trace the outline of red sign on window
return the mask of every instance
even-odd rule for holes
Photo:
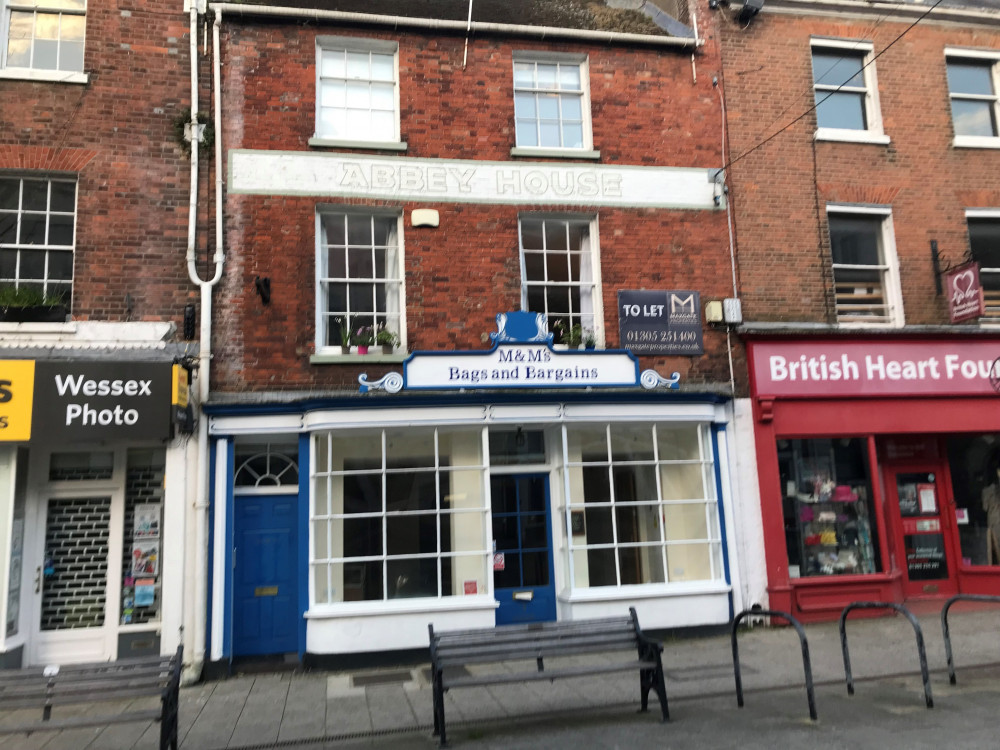
[[[951,323],[957,323],[983,316],[985,311],[983,290],[980,281],[978,263],[972,262],[958,267],[948,272],[945,277],[945,291],[948,303],[950,319]]]

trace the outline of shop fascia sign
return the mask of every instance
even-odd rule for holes
[[[586,350],[574,351],[554,349],[544,313],[508,312],[497,315],[498,332],[490,334],[495,344],[490,350],[459,352],[414,352],[403,364],[403,373],[389,373],[377,381],[369,382],[365,373],[360,376],[361,392],[380,390],[396,393],[402,390],[444,390],[637,387],[678,389],[680,377],[676,372],[667,380],[651,369],[640,373],[638,360],[630,352],[617,350]]]
[[[884,341],[875,337],[862,341],[834,341],[750,342],[750,353],[756,394],[760,396],[815,397],[956,395],[993,395],[1000,386],[1000,339],[960,341],[956,340]]]
[[[0,442],[23,441],[44,436],[47,440],[65,442],[125,439],[157,440],[170,438],[171,396],[171,364],[162,362],[66,362],[37,360],[0,360]]]

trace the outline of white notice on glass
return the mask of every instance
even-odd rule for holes
[[[918,494],[921,513],[928,514],[937,512],[935,489],[933,485],[918,485]]]

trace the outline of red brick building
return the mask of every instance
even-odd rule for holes
[[[183,548],[187,486],[197,467],[193,445],[180,438],[171,422],[171,366],[188,352],[181,336],[186,304],[195,301],[186,265],[191,194],[188,147],[183,138],[183,120],[191,105],[189,17],[176,2],[111,3],[69,0],[43,4],[4,2],[0,19],[0,377],[5,385],[0,423],[0,623],[0,661],[4,666],[126,657],[176,649],[184,611]]]
[[[862,599],[893,603],[961,593],[996,593],[1000,560],[1000,512],[996,498],[1000,412],[996,407],[1000,273],[1000,138],[997,103],[1000,44],[996,10],[972,3],[882,4],[768,1],[758,14],[735,7],[719,9],[736,233],[756,438],[770,605],[805,619],[835,618],[847,603]]]
[[[280,652],[320,657],[426,646],[427,621],[444,628],[598,616],[636,605],[646,628],[724,623],[746,600],[732,532],[736,489],[734,375],[726,329],[703,322],[702,306],[736,297],[722,165],[722,118],[719,49],[704,9],[618,8],[583,2],[518,4],[462,1],[428,3],[335,2],[211,5],[219,36],[226,265],[216,298],[211,416],[214,455],[210,659],[221,664],[241,656]]]

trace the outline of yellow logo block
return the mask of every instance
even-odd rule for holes
[[[19,441],[29,441],[31,436],[35,366],[34,360],[0,360],[0,442]]]

